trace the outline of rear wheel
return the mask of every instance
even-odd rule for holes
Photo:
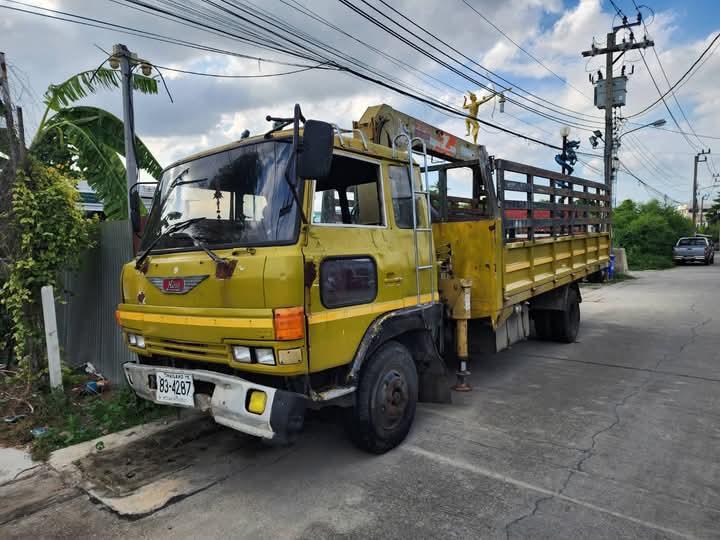
[[[554,340],[566,343],[571,343],[575,341],[579,332],[580,322],[580,306],[578,300],[574,298],[569,301],[566,309],[562,311],[557,311],[552,313],[552,331]]]
[[[351,439],[357,447],[372,453],[381,454],[395,447],[405,439],[413,422],[418,395],[418,378],[416,368],[411,355],[407,349],[399,343],[390,341],[377,350],[367,361],[361,372],[359,383],[355,398],[355,405],[347,411],[346,426]]]
[[[537,310],[533,312],[533,317],[535,332],[537,339],[545,341],[549,341],[554,339],[553,335],[552,322],[553,312],[548,310]]]

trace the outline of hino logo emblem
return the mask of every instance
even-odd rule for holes
[[[157,288],[162,292],[168,294],[185,294],[191,290],[208,277],[208,275],[202,275],[200,276],[172,277],[148,277],[147,279]]]

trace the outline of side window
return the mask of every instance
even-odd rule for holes
[[[322,224],[380,226],[385,225],[382,204],[379,168],[377,164],[345,156],[335,155],[332,162],[331,171],[328,177],[316,181],[313,203],[312,224]]]
[[[412,192],[408,172],[408,167],[391,165],[389,168],[389,173],[392,193],[393,209],[396,225],[400,228],[413,228],[412,205]],[[415,208],[418,227],[428,227],[427,221],[426,200],[424,195],[416,195],[416,201]],[[419,174],[414,174],[415,187],[416,191],[422,189]]]
[[[328,258],[323,260],[320,266],[320,292],[322,304],[327,308],[334,308],[369,303],[375,300],[377,293],[377,270],[374,260],[369,257],[344,257],[340,258]]]

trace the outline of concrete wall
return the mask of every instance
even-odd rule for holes
[[[615,274],[626,274],[629,270],[625,248],[617,248],[613,248],[613,253],[615,257]]]

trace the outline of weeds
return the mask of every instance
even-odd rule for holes
[[[36,385],[30,390],[24,377],[5,377],[0,380],[0,408],[4,416],[25,415],[13,423],[4,423],[0,429],[0,444],[20,445],[30,443],[32,456],[37,460],[45,460],[52,451],[157,419],[172,413],[172,408],[159,406],[139,398],[128,388],[120,388],[100,394],[84,395],[83,389],[87,376],[64,370],[64,384],[68,391],[51,391],[43,385]],[[33,438],[30,432],[34,428],[47,428],[42,434]]]

